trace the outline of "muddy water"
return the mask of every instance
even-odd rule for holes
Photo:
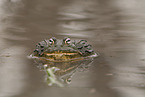
[[[1,0],[0,3],[0,97],[49,97],[47,96],[56,97],[115,97],[145,97],[145,49],[144,45],[145,39],[145,25],[144,27],[145,21],[144,7],[145,1],[143,0],[138,1],[134,0],[98,0],[54,0]],[[86,39],[91,44],[92,44],[95,51],[100,53],[100,56],[94,60],[94,61],[88,69],[82,72],[76,71],[73,77],[71,82],[67,87],[61,88],[57,86],[53,86],[49,87],[45,81],[45,73],[38,68],[37,67],[32,60],[28,59],[27,56],[31,53],[34,48],[36,43],[44,39],[46,39],[53,36],[59,38],[67,37],[71,37],[73,39]]]

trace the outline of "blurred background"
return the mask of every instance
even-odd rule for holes
[[[145,44],[144,46],[145,38],[145,0],[0,0],[0,97],[59,97],[145,97]],[[45,79],[45,72],[41,71],[34,63],[33,61],[27,58],[32,52],[35,47],[36,43],[42,40],[50,38],[51,36],[61,39],[65,37],[69,37],[74,40],[82,39],[86,39],[93,47],[95,52],[99,52],[100,56],[94,59],[94,61],[91,65],[88,70],[81,72],[77,70],[72,78],[71,83],[67,86],[62,88],[55,86],[48,86],[44,79]]]

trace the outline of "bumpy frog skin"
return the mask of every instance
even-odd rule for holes
[[[31,55],[33,57],[42,59],[47,60],[54,62],[64,62],[68,61],[83,60],[85,58],[92,57],[96,57],[97,55],[92,49],[91,45],[86,43],[88,42],[85,40],[75,41],[71,41],[70,38],[65,38],[62,40],[57,39],[54,37],[53,37],[48,40],[46,40],[42,41],[37,44],[35,49]]]

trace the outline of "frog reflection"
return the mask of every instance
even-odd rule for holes
[[[76,71],[80,70],[82,71],[87,69],[93,61],[93,59],[91,58],[83,60],[72,62],[50,62],[45,60],[41,60],[35,59],[35,62],[39,69],[42,70],[46,72],[46,81],[49,86],[51,86],[55,84],[61,87],[63,87],[65,85],[69,84],[71,81],[72,76],[74,75]]]

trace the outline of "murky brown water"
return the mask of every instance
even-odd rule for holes
[[[139,1],[135,0],[70,0],[0,0],[0,97],[49,97],[47,96],[56,97],[123,97],[145,97],[145,48],[144,44],[145,40],[145,5],[144,7],[145,1],[143,0]],[[67,37],[71,37],[73,39],[84,39],[88,40],[90,44],[92,44],[95,51],[100,53],[100,57],[96,58],[89,68],[83,72],[77,71],[75,73],[70,84],[66,87],[61,88],[56,86],[49,87],[45,81],[45,73],[38,68],[37,67],[32,60],[28,59],[27,57],[35,47],[35,44],[40,41],[48,38],[53,36],[59,38]]]

